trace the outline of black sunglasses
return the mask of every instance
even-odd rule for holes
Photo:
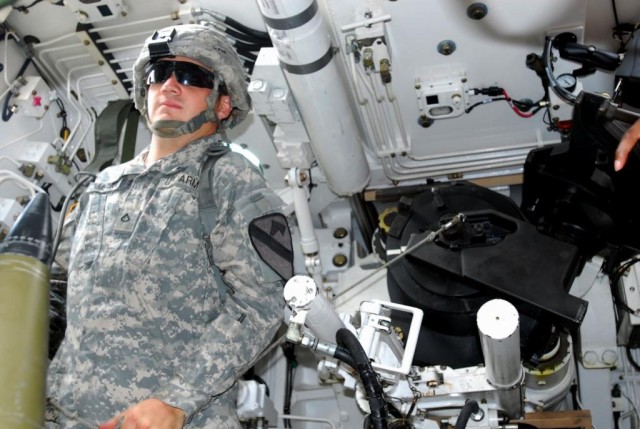
[[[175,73],[176,81],[182,85],[213,89],[214,88],[215,74],[207,69],[193,63],[180,61],[158,61],[147,66],[145,73],[147,86],[153,83],[163,83],[167,80]]]

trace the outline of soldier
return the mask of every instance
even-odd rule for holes
[[[240,60],[224,37],[211,28],[198,25],[182,25],[159,30],[147,39],[133,70],[135,107],[145,116],[152,134],[150,146],[130,162],[105,169],[82,196],[79,207],[68,216],[57,262],[68,270],[67,333],[50,367],[48,377],[47,428],[154,429],[203,428],[240,428],[235,411],[235,381],[249,368],[274,335],[282,320],[282,279],[262,261],[253,246],[248,230],[252,220],[278,210],[281,202],[269,188],[258,170],[240,155],[227,151],[215,164],[211,189],[218,210],[214,230],[205,232],[198,205],[199,172],[208,153],[226,148],[219,132],[240,122],[251,108]],[[223,277],[213,275],[207,252],[207,246]]]

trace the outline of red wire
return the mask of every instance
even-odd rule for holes
[[[525,118],[529,118],[533,116],[533,113],[527,113],[523,112],[514,105],[511,102],[511,98],[506,91],[506,90],[503,89],[503,94],[509,103],[513,111],[519,116]]]

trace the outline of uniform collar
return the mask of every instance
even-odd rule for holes
[[[215,134],[194,141],[175,152],[165,157],[159,159],[146,168],[144,161],[149,151],[148,147],[136,157],[131,162],[127,164],[124,174],[136,174],[140,173],[146,169],[149,171],[159,171],[165,174],[170,174],[194,165],[198,168],[205,158],[207,153],[219,148],[223,147],[228,144],[224,135],[219,134]]]

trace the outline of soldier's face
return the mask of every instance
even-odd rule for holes
[[[210,93],[212,89],[193,85],[180,83],[177,78],[176,74],[181,74],[173,72],[166,80],[159,79],[154,83],[150,83],[148,89],[148,114],[150,121],[165,120],[174,120],[186,122],[199,114],[207,108],[206,98]],[[176,56],[178,57],[162,59],[158,61],[184,62],[197,65],[206,69],[206,67],[200,62],[187,57]],[[179,76],[184,81],[183,76]]]

